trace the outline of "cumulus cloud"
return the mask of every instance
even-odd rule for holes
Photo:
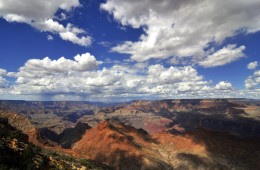
[[[255,71],[253,75],[248,77],[245,81],[245,85],[246,89],[251,90],[259,89],[259,87],[257,87],[260,83],[260,70],[256,70],[258,71]]]
[[[219,90],[227,90],[232,89],[232,85],[230,82],[222,81],[221,81],[217,84],[216,84],[215,88]]]
[[[2,76],[6,76],[7,73],[5,69],[1,69],[0,67],[0,94],[4,93],[3,92],[3,89],[8,87],[8,81]]]
[[[91,73],[91,70],[98,68],[98,65],[102,63],[102,62],[96,60],[96,58],[88,53],[80,55],[79,54],[74,57],[74,60],[67,59],[62,57],[57,60],[52,60],[47,57],[43,59],[31,59],[26,62],[23,66],[19,68],[19,72],[11,72],[7,73],[7,76],[14,77],[16,78],[16,85],[14,85],[10,93],[14,94],[29,95],[42,95],[47,93],[51,95],[72,93],[73,94],[77,93],[81,93],[81,89],[84,88],[84,84],[85,80],[83,74],[87,72]]]
[[[91,45],[92,39],[92,38],[88,36],[89,37],[82,36],[80,39],[75,33],[68,31],[67,32],[63,32],[59,33],[60,37],[64,40],[70,41],[76,44],[83,46],[87,46]]]
[[[243,52],[244,49],[245,51],[245,46],[241,46],[236,48],[236,45],[232,44],[233,45],[229,45],[215,52],[215,53],[208,56],[206,58],[199,62],[199,66],[200,65],[207,68],[208,67],[213,67],[225,65],[225,64],[230,63],[237,60],[242,57],[245,57],[245,55]]]
[[[7,71],[6,73],[6,70],[0,68],[0,76],[2,76],[6,75]]]
[[[58,9],[62,9],[66,11],[70,11],[72,7],[78,7],[80,4],[78,0],[50,0],[42,1],[26,0],[20,1],[16,0],[12,0],[4,1],[6,0],[1,0],[0,3],[1,15],[6,16],[9,14],[16,15],[27,19],[36,20],[44,20],[47,18],[52,18]]]
[[[17,73],[10,73],[9,71],[8,75],[12,75],[10,76],[16,75],[18,83],[21,83],[26,80],[26,77],[39,77],[58,74],[62,74],[67,75],[75,71],[86,71],[98,68],[98,65],[102,63],[101,61],[97,61],[95,57],[88,53],[84,53],[86,54],[79,55],[79,54],[74,57],[74,60],[67,59],[63,57],[62,57],[57,60],[51,60],[48,56],[43,59],[31,59],[26,62],[24,66],[19,68],[19,72]]]
[[[189,66],[183,67],[179,67],[181,68],[171,66],[170,68],[165,68],[161,65],[153,65],[149,67],[148,72],[148,82],[159,84],[168,84],[175,83],[179,81],[187,82],[188,81],[199,81],[203,79],[203,77],[197,75],[197,71],[193,68]]]
[[[4,18],[7,22],[15,22],[26,23],[39,30],[43,32],[49,32],[60,35],[63,40],[71,41],[72,43],[77,44],[83,46],[89,46],[92,40],[90,36],[87,36],[85,31],[76,27],[69,23],[65,27],[57,21],[54,21],[55,13],[60,9],[61,9],[69,13],[72,9],[80,6],[79,0],[49,0],[43,1],[25,0],[21,1],[17,0],[0,0],[0,17]],[[62,13],[64,19],[66,18],[65,13]]]
[[[174,65],[191,65],[195,63],[192,59],[192,57],[184,57],[180,58],[175,56],[176,57],[172,57],[169,61],[169,63],[170,63]]]
[[[258,66],[258,62],[256,61],[252,62],[250,62],[247,66],[248,69],[254,69]]]
[[[153,58],[163,59],[173,56],[181,57],[192,56],[199,58],[207,55],[207,53],[204,49],[208,48],[210,42],[214,42],[221,44],[227,37],[231,37],[240,32],[249,33],[253,33],[260,30],[259,12],[260,2],[256,0],[244,1],[229,1],[221,0],[217,1],[207,0],[204,1],[198,0],[191,1],[187,0],[180,1],[176,0],[165,0],[159,1],[149,0],[145,1],[121,0],[109,0],[101,5],[101,9],[109,12],[119,22],[124,26],[129,25],[135,28],[143,28],[144,33],[137,42],[127,41],[112,48],[112,51],[121,53],[130,54],[132,60],[143,61]],[[231,62],[230,60],[223,63],[223,64]],[[244,48],[243,46],[238,49]],[[220,57],[218,54],[216,57]]]
[[[120,98],[123,100],[141,98],[174,98],[215,97],[223,94],[223,90],[227,93],[233,90],[231,83],[227,82],[221,82],[215,86],[212,85],[212,81],[206,81],[203,76],[198,74],[197,70],[191,66],[179,67],[166,67],[159,64],[153,65],[149,65],[146,63],[137,63],[132,65],[122,64],[114,64],[108,68],[104,67],[98,70],[98,66],[101,62],[97,61],[95,57],[88,53],[80,55],[76,55],[73,60],[62,57],[57,60],[53,60],[47,57],[43,59],[31,59],[26,62],[24,66],[20,67],[18,72],[9,72],[1,71],[7,76],[16,78],[16,81],[13,86],[9,89],[9,93],[13,95],[34,96],[48,96],[46,100],[57,99],[58,96],[67,99],[71,99],[89,100],[93,99],[98,100],[111,100]]]
[[[0,76],[0,89],[6,88],[8,83],[6,79]]]

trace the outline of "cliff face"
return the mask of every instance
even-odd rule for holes
[[[128,104],[121,104],[113,106],[100,108],[99,106],[86,102],[75,102],[65,101],[57,102],[53,101],[49,102],[39,102],[35,101],[31,102],[25,101],[0,101],[0,108],[23,116],[29,119],[36,128],[40,129],[54,140],[56,141],[58,135],[62,133],[64,129],[76,127],[77,122],[84,122],[94,127],[103,120],[110,119],[117,119],[126,124],[139,128],[143,128],[151,134],[159,132],[163,130],[167,130],[173,133],[181,133],[193,130],[200,126],[204,127],[211,130],[224,130],[244,136],[260,136],[260,119],[259,115],[260,111],[260,106],[259,101],[244,99],[182,99],[174,100],[168,99],[170,100],[147,101],[143,100],[134,101]]]
[[[81,140],[74,144],[72,148],[76,153],[82,156],[88,157],[100,162],[107,164],[115,168],[120,169],[153,169],[157,168],[164,169],[170,169],[171,167],[166,163],[161,160],[155,157],[159,154],[153,155],[149,155],[143,150],[146,150],[144,146],[149,145],[155,145],[156,141],[152,139],[150,135],[143,130],[138,130],[130,126],[127,126],[117,122],[110,123],[112,122],[102,121],[98,126],[87,131]]]
[[[89,125],[84,123],[78,122],[75,128],[68,128],[63,131],[58,137],[59,139],[59,143],[62,147],[63,148],[71,148],[71,145],[76,142],[80,140],[85,132],[87,130],[91,128]]]
[[[57,109],[58,110],[98,110],[99,106],[97,105],[92,104],[88,102],[81,101],[20,101],[4,100],[0,100],[0,109],[6,111],[10,112],[14,112],[28,111],[37,112],[44,109],[45,110],[49,110],[47,109],[53,110]]]
[[[162,132],[154,135],[150,135],[143,130],[134,128],[117,122],[113,122],[103,121],[96,127],[86,131],[82,139],[74,144],[72,148],[78,155],[94,159],[99,162],[107,164],[117,169],[202,169],[246,169],[251,168],[256,169],[260,168],[260,164],[258,160],[260,155],[260,140],[255,138],[240,138],[221,132],[213,132],[200,128],[190,133],[179,135],[173,135],[167,132]]]
[[[181,99],[179,100],[169,100],[149,101],[136,101],[127,106],[129,107],[127,108],[136,108],[142,110],[146,111],[145,112],[149,111],[158,112],[163,109],[165,109],[169,111],[188,111],[196,109],[202,110],[206,109],[211,110],[224,110],[227,108],[236,106],[236,104],[231,103],[226,99]]]
[[[17,114],[12,113],[8,113],[1,111],[0,112],[0,117],[9,119],[8,120],[8,123],[12,126],[20,130],[25,134],[28,135],[29,139],[28,140],[34,144],[40,146],[58,146],[56,143],[50,140],[43,136],[42,135],[39,130],[34,127],[28,119],[24,117]]]
[[[128,169],[260,169],[260,140],[254,137],[248,138],[238,137],[225,132],[210,131],[198,126],[201,125],[208,127],[218,127],[232,128],[237,127],[234,131],[239,132],[239,128],[245,129],[245,134],[248,130],[244,127],[248,125],[253,126],[250,118],[241,121],[241,115],[247,117],[247,112],[242,112],[240,109],[244,108],[237,105],[225,110],[225,112],[220,114],[219,117],[214,114],[206,114],[204,109],[202,113],[198,112],[173,112],[167,111],[158,113],[144,112],[133,116],[128,114],[121,116],[114,111],[111,113],[105,113],[107,119],[110,114],[111,121],[102,121],[95,127],[91,128],[85,123],[78,122],[74,128],[65,129],[61,134],[56,136],[63,148],[45,138],[41,132],[31,124],[29,120],[16,114],[0,112],[0,117],[3,117],[7,120],[14,126],[22,130],[28,137],[19,135],[18,137],[25,138],[37,145],[46,148],[55,150],[55,152],[66,152],[73,155],[95,160],[98,164],[102,163],[121,170]],[[79,158],[67,158],[60,162],[64,158],[57,157],[57,153],[47,157],[51,163],[59,166],[70,163],[67,161]],[[134,125],[147,128],[151,130],[160,129],[161,132],[150,134],[143,129],[138,129],[132,126],[124,124],[117,120],[112,119],[116,117]],[[130,105],[134,108],[148,107],[151,103],[142,101]],[[4,145],[17,147],[19,143],[13,140],[5,139]],[[0,135],[10,133],[5,133],[5,129],[9,127],[6,123],[2,123],[0,118]],[[224,114],[239,124],[230,124],[230,120],[223,118]],[[167,100],[160,103],[166,106],[170,105]],[[196,100],[197,104],[190,104],[189,108],[193,105],[201,105]],[[75,164],[69,164],[70,170]],[[63,149],[70,146],[72,146],[71,149]],[[130,106],[124,105],[125,109]],[[255,124],[255,133],[256,131],[257,124]],[[247,125],[245,121],[250,121]],[[6,160],[10,159],[5,157]]]
[[[22,133],[22,131],[15,128],[8,123],[8,119],[4,117],[0,117],[0,168],[3,169],[48,169],[49,166],[46,164],[42,164],[43,160],[47,158],[46,156],[41,155],[37,152],[35,151],[35,147],[31,146],[28,141],[28,136]]]
[[[144,129],[151,134],[157,133],[163,130],[166,130],[174,134],[188,132],[194,130],[200,126],[210,130],[216,130],[227,131],[240,136],[256,136],[260,137],[260,120],[259,116],[260,110],[257,101],[255,101],[244,99],[190,99],[172,100],[149,101],[142,100],[134,101],[129,104],[121,104],[116,106],[106,107],[102,108],[99,112],[94,115],[87,115],[80,118],[80,121],[85,122],[93,126],[95,126],[101,121],[105,119],[117,119],[124,123],[135,127]]]
[[[19,130],[12,126],[8,123],[8,119],[4,117],[0,117],[0,169],[98,169],[102,170],[105,169],[107,170],[112,168],[102,164],[96,162],[92,160],[88,160],[86,159],[73,157],[60,151],[58,151],[62,149],[55,148],[50,148],[48,149],[39,147],[29,143],[28,139],[28,135],[24,134],[21,130]],[[56,150],[50,150],[54,149]]]
[[[99,112],[106,113],[115,113],[123,115],[136,115],[146,113],[155,113],[162,114],[160,113],[183,112],[195,112],[193,111],[200,112],[205,112],[214,114],[215,113],[225,113],[226,109],[236,107],[244,107],[242,106],[244,105],[233,102],[234,103],[229,102],[229,100],[225,99],[188,99],[172,100],[167,100],[151,101],[147,101],[141,100],[135,101],[129,104],[121,104],[121,105],[102,108]]]
[[[20,130],[24,132],[24,133],[36,130],[35,128],[28,119],[17,114],[12,113],[8,113],[1,111],[0,112],[0,117],[4,117],[8,119],[9,124],[10,124]]]
[[[7,118],[10,125],[20,130],[25,134],[28,135],[28,140],[34,144],[39,146],[46,147],[58,147],[60,144],[62,148],[70,148],[72,144],[76,142],[81,139],[82,135],[84,134],[86,130],[91,128],[88,124],[82,123],[81,122],[77,123],[75,127],[73,128],[67,128],[59,135],[55,134],[55,133],[46,129],[42,129],[40,130],[34,127],[28,119],[24,117],[17,114],[11,113],[7,113],[2,111],[1,113],[0,111],[0,117]]]
[[[18,114],[29,119],[32,123],[34,127],[41,130],[41,135],[46,136],[50,139],[58,143],[63,143],[67,140],[60,140],[64,134],[60,135],[64,130],[74,128],[78,122],[82,122],[94,127],[98,125],[101,121],[115,119],[132,126],[146,130],[150,134],[154,134],[164,130],[175,134],[189,132],[200,126],[210,130],[217,130],[226,131],[241,136],[256,136],[260,137],[260,119],[259,115],[260,111],[260,106],[259,101],[244,99],[182,99],[174,100],[168,99],[170,100],[147,101],[143,100],[134,101],[131,103],[126,104],[121,104],[113,106],[100,108],[96,105],[92,105],[87,102],[38,102],[16,101],[0,101],[0,108],[4,108],[7,110],[13,110]],[[76,136],[80,136],[81,133],[75,132]],[[21,121],[19,124],[25,123],[27,121]],[[68,139],[69,137],[64,137],[64,139]],[[28,126],[23,126],[20,128],[27,127]],[[69,147],[70,143],[66,146]]]
[[[90,115],[95,113],[99,111],[100,106],[96,104],[92,104],[88,102],[72,101],[16,101],[0,100],[0,110],[11,113],[15,113],[20,115],[29,119],[35,127],[39,129],[46,128],[56,133],[56,134],[60,134],[64,129],[72,127],[76,125],[78,119],[84,115]]]

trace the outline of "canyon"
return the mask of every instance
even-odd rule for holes
[[[26,135],[28,135],[28,141],[37,146],[59,152],[65,153],[77,158],[82,158],[95,161],[108,166],[104,168],[125,169],[243,169],[249,169],[260,168],[259,160],[260,156],[260,100],[237,99],[168,99],[152,101],[140,100],[113,105],[99,103],[62,101],[54,102],[14,101],[0,101],[0,117],[8,119],[8,123],[12,126],[20,130]]]

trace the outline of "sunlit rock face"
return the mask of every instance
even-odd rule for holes
[[[212,99],[202,100],[196,99],[188,100],[181,100],[137,101],[112,106],[100,107],[89,105],[89,107],[98,108],[97,110],[92,109],[91,114],[78,114],[76,110],[84,109],[84,103],[76,103],[76,106],[71,106],[66,109],[64,103],[57,104],[46,107],[40,108],[41,112],[28,113],[24,110],[18,114],[1,111],[0,116],[8,119],[9,123],[19,129],[28,136],[28,140],[38,146],[61,152],[65,152],[74,156],[88,158],[117,169],[230,169],[235,168],[250,169],[259,168],[260,146],[259,131],[259,105],[258,101],[245,100],[239,99]],[[72,113],[78,115],[75,122],[63,119]],[[53,132],[51,126],[58,127],[64,127],[60,133]],[[19,101],[17,107],[14,101],[12,104],[13,109],[19,111]],[[35,106],[25,106],[29,109],[35,109]],[[43,123],[45,121],[49,120],[54,118],[57,120]],[[2,103],[2,107],[11,107]],[[34,125],[39,125],[43,128],[39,129]],[[65,122],[71,122],[70,126]],[[45,127],[47,123],[52,124]],[[38,102],[36,106],[40,106]]]
[[[228,131],[230,133],[242,136],[256,136],[260,137],[259,115],[260,111],[259,102],[257,101],[245,99],[192,99],[172,100],[149,101],[140,100],[138,101],[134,101],[129,104],[122,104],[114,106],[106,107],[101,108],[99,112],[94,115],[86,115],[80,118],[80,121],[85,122],[94,127],[101,121],[105,119],[116,119],[126,124],[139,128],[145,129],[148,133],[153,134],[165,130],[175,134],[178,133],[190,132],[198,127],[203,127],[207,129],[214,130]]]
[[[141,129],[137,129],[131,126],[125,125],[117,121],[103,121],[95,127],[86,131],[81,140],[73,144],[72,148],[78,155],[96,160],[99,162],[104,163],[113,167],[116,169],[173,169],[177,168],[192,169],[230,169],[231,167],[240,168],[259,167],[260,165],[256,158],[259,158],[260,140],[256,138],[241,138],[230,135],[224,132],[209,131],[203,128],[199,128],[189,133],[174,135],[168,132],[162,132],[152,135]],[[245,159],[245,155],[251,155]]]

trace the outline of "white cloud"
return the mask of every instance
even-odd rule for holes
[[[245,81],[245,85],[246,89],[251,90],[259,89],[259,87],[257,87],[260,83],[260,70],[256,70],[253,75],[248,77]]]
[[[44,20],[47,18],[52,18],[59,8],[67,11],[69,11],[74,7],[78,7],[80,4],[78,0],[47,0],[43,1],[25,0],[20,1],[18,0],[12,0],[4,1],[6,0],[1,0],[0,3],[0,14],[4,17],[9,14],[11,14],[25,18],[28,20]]]
[[[246,98],[253,99],[259,99],[260,97],[260,89],[258,88],[259,89],[249,90],[242,91],[241,89],[240,94],[242,95]]]
[[[19,72],[18,73],[9,73],[7,74],[13,76],[13,74],[15,74],[18,79],[17,78],[18,83],[22,83],[26,78],[27,77],[39,77],[53,75],[58,74],[69,75],[71,72],[76,71],[86,71],[98,68],[98,65],[102,63],[100,61],[96,61],[95,57],[89,54],[90,53],[84,53],[86,54],[79,55],[79,54],[74,57],[74,60],[67,59],[63,57],[62,57],[57,60],[51,60],[48,56],[41,60],[39,59],[31,59],[26,62],[24,66],[19,68]]]
[[[98,68],[98,65],[103,63],[100,61],[96,61],[96,58],[92,55],[89,53],[84,53],[86,54],[79,55],[79,54],[74,57],[76,62],[75,66],[74,66],[76,70],[81,71],[87,71],[89,70]]]
[[[6,76],[7,73],[6,70],[0,68],[0,95],[3,94],[4,90],[2,90],[8,87],[8,81],[2,76]]]
[[[7,71],[6,73],[6,70],[0,68],[0,76],[2,76],[6,75]]]
[[[92,38],[88,36],[87,37],[83,36],[80,39],[75,33],[68,31],[67,32],[63,32],[59,33],[61,38],[64,40],[70,41],[76,44],[83,46],[87,46],[91,45],[92,41]]]
[[[67,18],[65,13],[62,12],[59,17],[59,20],[65,20]]]
[[[233,92],[234,89],[230,82],[220,82],[215,86],[212,85],[212,81],[205,81],[202,75],[198,74],[197,70],[190,66],[180,67],[165,67],[159,64],[153,65],[149,65],[146,63],[137,63],[133,65],[120,64],[114,64],[109,68],[96,69],[101,62],[97,61],[94,56],[87,53],[80,55],[76,55],[73,60],[62,57],[57,60],[52,60],[47,57],[43,59],[33,59],[29,60],[20,68],[18,72],[10,72],[5,75],[16,78],[16,82],[9,90],[10,94],[18,96],[47,96],[46,100],[57,99],[57,97],[62,96],[67,99],[94,100],[115,100],[119,98],[122,100],[126,100],[142,98],[198,98],[223,96],[224,93],[226,97]]]
[[[197,63],[196,59],[195,59],[191,57],[184,57],[180,58],[175,56],[176,57],[172,57],[168,62],[174,65],[195,65],[193,64]]]
[[[252,62],[250,62],[247,66],[248,69],[254,69],[258,66],[258,62],[256,61]]]
[[[129,54],[131,55],[131,59],[138,61],[144,61],[153,58],[163,59],[173,56],[182,57],[189,56],[193,56],[199,60],[200,57],[207,55],[205,50],[210,42],[214,42],[221,44],[227,37],[231,37],[242,31],[246,33],[253,33],[260,30],[259,10],[260,6],[260,1],[256,0],[242,1],[232,1],[220,0],[216,1],[208,0],[203,1],[199,0],[195,0],[191,1],[187,0],[180,1],[176,0],[165,0],[159,1],[149,0],[145,1],[121,0],[109,0],[101,5],[101,9],[108,11],[118,21],[124,26],[129,25],[135,28],[143,27],[145,33],[143,34],[137,42],[127,41],[117,46],[112,48],[112,51]]]
[[[208,67],[213,67],[225,65],[225,64],[230,63],[237,60],[242,57],[245,57],[245,55],[243,52],[244,49],[245,51],[245,46],[241,46],[236,48],[236,45],[232,44],[233,45],[229,45],[215,52],[215,53],[208,56],[206,58],[199,62],[199,66],[200,65],[207,68]]]
[[[43,1],[27,0],[7,0],[9,1],[4,0],[0,0],[0,17],[4,18],[7,22],[17,22],[26,23],[39,30],[43,32],[51,32],[59,35],[63,40],[67,40],[73,42],[71,43],[77,44],[83,46],[89,46],[92,40],[91,37],[87,36],[85,31],[76,27],[69,23],[65,27],[57,21],[52,20],[57,17],[55,17],[55,13],[60,9],[65,10],[63,11],[70,12],[73,8],[81,6],[78,0],[47,0]],[[63,19],[67,18],[63,12],[61,15]]]
[[[227,90],[232,89],[232,85],[230,82],[222,81],[221,81],[217,84],[216,84],[215,88],[218,90]]]
[[[97,44],[101,45],[105,47],[110,47],[111,45],[111,43],[107,41],[102,41]]]
[[[168,84],[175,83],[181,81],[185,82],[194,81],[199,81],[203,79],[203,77],[197,75],[197,71],[193,68],[189,66],[183,67],[179,67],[181,68],[171,66],[170,68],[166,68],[161,65],[153,65],[149,67],[148,72],[148,79],[147,81],[149,82],[163,85],[164,84]]]
[[[49,41],[53,40],[53,36],[49,35],[48,34],[47,38]]]
[[[62,39],[65,40],[70,41],[76,44],[83,46],[87,46],[91,45],[92,41],[92,38],[88,36],[83,36],[79,37],[78,34],[82,34],[86,32],[85,31],[81,29],[75,27],[71,24],[67,24],[67,26],[66,28],[62,25],[58,23],[58,22],[51,19],[48,19],[43,22],[35,22],[31,24],[33,26],[37,28],[42,31],[46,32],[46,31],[54,33],[59,34]]]
[[[0,89],[6,88],[7,87],[8,81],[4,78],[0,76]]]

